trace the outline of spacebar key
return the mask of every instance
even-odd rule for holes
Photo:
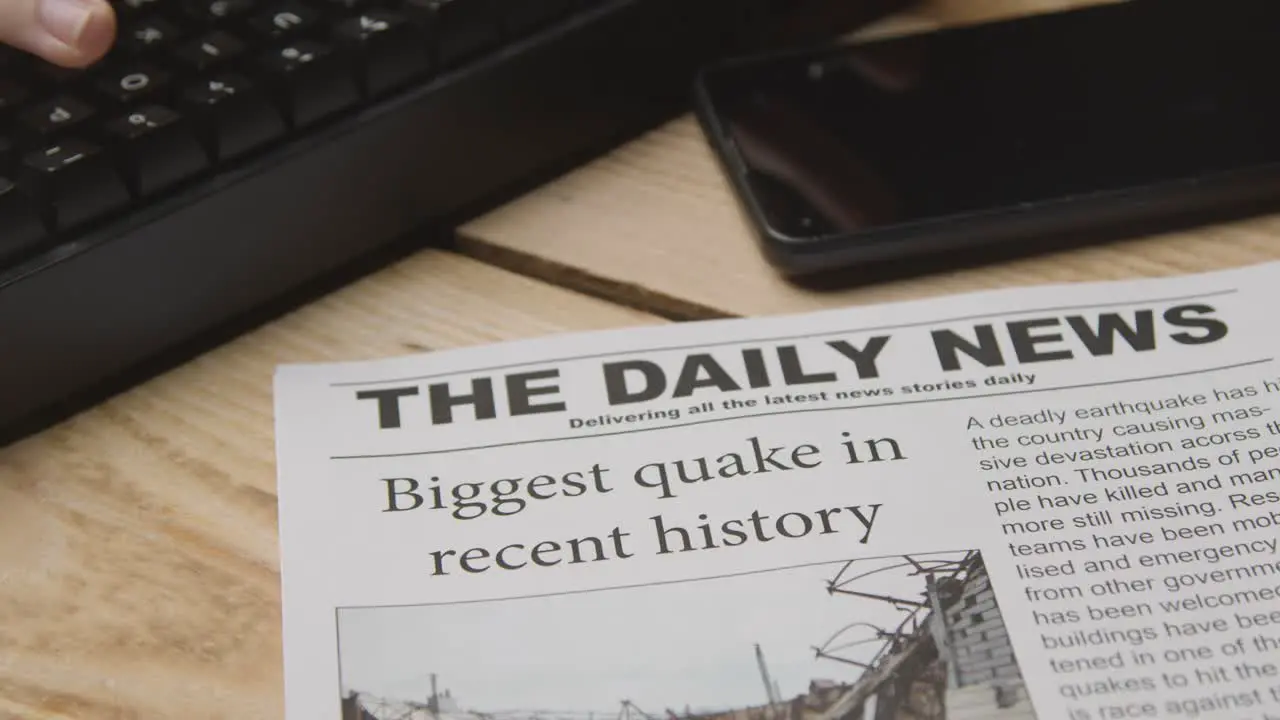
[[[123,181],[100,148],[90,143],[75,139],[68,139],[57,144],[52,144],[24,156],[23,164],[28,176],[37,184],[37,191],[54,207],[55,223],[58,230],[65,230],[95,219],[122,207],[128,203],[130,198]]]

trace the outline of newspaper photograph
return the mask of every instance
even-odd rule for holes
[[[1176,278],[1017,289],[817,313],[586,333],[364,362],[280,367],[276,384],[286,710],[289,720],[1105,720],[1125,718],[1280,720],[1280,430],[1273,404],[1280,387],[1274,314],[1280,265]]]
[[[358,609],[342,610],[338,617],[346,718],[454,716],[480,718],[592,720],[608,718],[730,720],[785,720],[791,718],[842,718],[874,699],[882,716],[932,719],[954,717],[1035,718],[979,550],[825,563],[670,584],[505,600],[492,604]],[[450,649],[465,646],[479,627],[494,638],[483,656],[459,656]],[[622,624],[611,613],[622,602],[647,608],[644,616]],[[543,620],[535,634],[523,626],[531,614]]]

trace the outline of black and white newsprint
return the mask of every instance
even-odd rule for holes
[[[795,316],[685,324],[573,335],[369,362],[281,367],[276,382],[287,719],[298,720],[1111,720],[1134,718],[1280,720],[1280,365],[1280,265],[1170,279],[1020,289]]]

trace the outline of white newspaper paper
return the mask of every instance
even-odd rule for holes
[[[291,720],[882,720],[886,718],[1088,720],[1154,718],[1280,720],[1280,425],[1277,421],[1280,265],[1180,278],[1014,290],[805,315],[625,329],[359,363],[282,367],[276,381],[287,718]]]

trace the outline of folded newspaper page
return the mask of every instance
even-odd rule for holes
[[[1022,289],[794,316],[684,324],[573,335],[369,362],[281,367],[276,378],[286,704],[289,720],[1105,720],[1136,718],[1280,720],[1280,442],[1277,313],[1280,306],[1280,264],[1182,278]]]

